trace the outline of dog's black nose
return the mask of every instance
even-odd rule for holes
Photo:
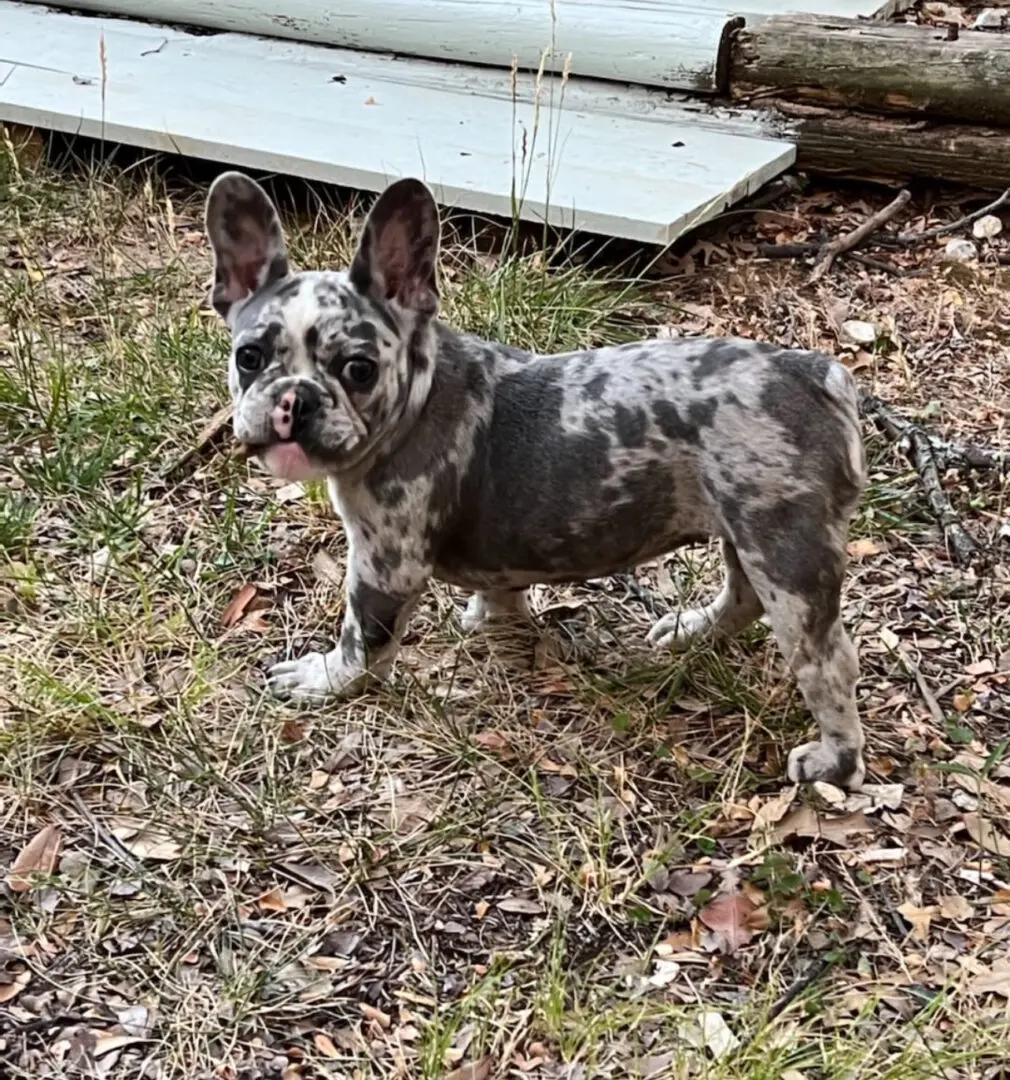
[[[305,432],[313,417],[321,409],[322,401],[319,387],[309,381],[299,381],[284,391],[273,411],[272,418],[275,431],[282,440],[295,440]]]
[[[293,433],[296,436],[320,409],[322,404],[319,388],[312,382],[303,381],[296,384],[295,389],[295,397],[292,409]]]

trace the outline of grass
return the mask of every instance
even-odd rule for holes
[[[455,623],[459,597],[435,587],[414,621],[396,679],[386,688],[312,714],[264,698],[259,670],[274,656],[332,640],[340,592],[313,568],[321,550],[342,563],[341,531],[314,491],[282,504],[275,483],[214,453],[171,482],[162,477],[224,400],[225,332],[203,303],[210,262],[200,234],[199,192],[174,185],[157,169],[35,165],[8,139],[1,161],[0,225],[11,244],[0,275],[0,860],[6,864],[45,823],[60,827],[63,859],[27,893],[0,892],[0,1051],[9,1077],[92,1075],[175,1078],[443,1077],[490,1077],[932,1078],[997,1076],[1010,1033],[1003,1001],[971,994],[967,978],[1007,952],[997,887],[1008,867],[997,857],[969,899],[976,915],[919,943],[895,931],[893,909],[913,895],[924,906],[979,854],[943,833],[951,860],[939,874],[937,837],[898,872],[860,870],[857,848],[807,840],[754,848],[747,839],[753,812],[780,792],[783,761],[809,721],[761,626],[725,648],[666,658],[642,648],[652,606],[693,600],[717,583],[712,551],[687,552],[630,580],[536,594],[546,633],[463,639]],[[662,287],[561,257],[449,247],[443,269],[445,314],[458,326],[543,352],[627,340],[680,317]],[[886,448],[873,446],[875,479],[855,532],[899,554],[855,564],[846,616],[861,634],[875,765],[907,783],[904,813],[926,822],[949,777],[929,768],[947,749],[903,669],[873,643],[899,603],[889,584],[937,549],[910,482]],[[923,632],[943,638],[951,663],[924,670],[936,688],[994,649],[1006,619],[984,593],[941,595],[923,574]],[[697,916],[710,898],[746,885],[769,919],[744,949],[722,954]],[[289,220],[296,261],[340,266],[348,259],[354,229],[347,217],[322,210]],[[244,583],[256,586],[255,605],[227,630],[220,616]],[[976,746],[990,745],[985,711],[968,711]],[[903,827],[897,817],[862,846],[894,844]],[[980,710],[999,711],[984,687],[973,691]],[[773,299],[757,328],[775,337]],[[741,309],[729,299],[719,310],[731,322]]]

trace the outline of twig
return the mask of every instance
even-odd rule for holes
[[[911,199],[911,192],[904,188],[893,201],[848,233],[844,234],[825,246],[810,276],[810,283],[818,281],[828,273],[837,257],[857,246],[894,217]]]
[[[997,471],[1002,474],[1010,471],[1010,451],[996,450],[991,448],[945,440],[924,432],[941,467]],[[860,398],[860,406],[865,415],[870,416],[882,432],[894,440],[906,437],[917,425],[901,417],[880,399],[865,393]]]
[[[904,233],[890,239],[895,243],[902,246],[910,246],[934,239],[959,230],[972,224],[977,220],[1005,206],[1010,204],[1010,188],[1008,188],[993,202],[948,224],[935,227],[920,233]]]
[[[898,444],[916,469],[930,508],[941,527],[946,543],[960,565],[968,567],[979,553],[978,546],[965,530],[941,484],[936,454],[928,436],[920,427],[909,422],[895,425],[893,415],[877,398],[868,394],[862,397],[862,409],[882,433]]]
[[[174,479],[196,460],[224,438],[232,418],[234,406],[230,403],[220,409],[210,418],[193,443],[182,455],[173,461],[160,473],[160,480],[167,481]]]

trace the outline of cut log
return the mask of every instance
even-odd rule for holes
[[[927,179],[998,191],[1010,186],[1010,130],[907,120],[845,110],[806,106],[774,100],[760,101],[765,130],[769,136],[795,139],[797,146],[797,169],[838,178],[885,181],[892,184]]]
[[[934,27],[911,25],[886,25],[831,17],[796,15],[753,20],[733,34],[728,69],[729,90],[734,100],[751,101],[766,95],[797,102],[873,111],[888,115],[917,116],[990,125],[1010,124],[1010,36],[963,30],[955,40],[946,40],[945,32]]]

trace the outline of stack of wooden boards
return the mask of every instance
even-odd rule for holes
[[[48,5],[0,0],[0,119],[373,191],[405,173],[427,178],[442,204],[664,245],[748,195],[796,162],[823,171],[902,178],[913,173],[1003,186],[1010,181],[1006,138],[992,132],[1010,116],[1010,48],[999,34],[962,33],[956,42],[928,27],[888,25],[898,0],[878,10],[881,0],[795,0],[806,13],[789,15],[788,0],[741,0],[741,9],[703,0],[236,0],[51,0]]]

